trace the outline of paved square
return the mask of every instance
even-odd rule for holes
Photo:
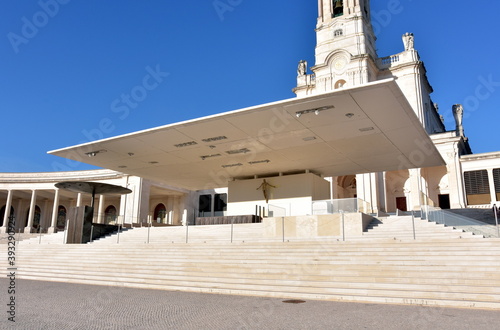
[[[6,279],[0,279],[3,300],[4,311],[0,320],[0,329],[62,329],[67,330],[86,329],[243,329],[419,329],[492,329],[500,326],[500,315],[498,311],[435,308],[376,304],[344,303],[308,300],[304,303],[296,304],[283,303],[281,299],[239,296],[218,295],[152,290],[21,280],[16,280],[16,291],[15,295],[16,309],[15,324],[9,321],[7,312],[9,300],[7,292],[9,283]]]

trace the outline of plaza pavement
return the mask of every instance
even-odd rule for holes
[[[0,280],[3,299],[0,303],[3,307],[0,329],[48,329],[67,330],[86,329],[218,329],[355,329],[469,329],[500,329],[500,312],[488,310],[456,309],[376,304],[346,303],[308,300],[299,304],[283,303],[282,299],[190,293],[171,291],[150,290],[22,280],[16,278],[15,307],[15,323],[8,320],[9,282],[5,278]]]

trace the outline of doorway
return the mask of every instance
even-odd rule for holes
[[[442,209],[450,209],[451,205],[450,204],[450,195],[448,194],[442,194],[438,195],[439,207]]]
[[[405,197],[397,197],[396,200],[396,205],[397,209],[401,210],[406,212],[407,210],[407,198]]]

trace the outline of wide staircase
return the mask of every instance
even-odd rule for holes
[[[85,245],[39,244],[19,243],[16,248],[17,277],[23,279],[53,281],[196,292],[264,296],[288,299],[314,299],[361,302],[408,304],[436,306],[500,309],[500,238],[486,239],[417,219],[413,222],[412,217],[388,217],[375,220],[362,237],[325,237],[320,239],[273,241],[262,238],[262,224],[236,225],[232,227],[224,225],[216,226],[153,228],[137,228]],[[2,271],[7,269],[6,258],[2,259]],[[0,246],[6,255],[6,245]]]

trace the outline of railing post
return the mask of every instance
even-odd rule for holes
[[[495,218],[497,230],[497,237],[499,237],[500,239],[500,231],[498,219],[498,209],[496,205],[494,207]]]
[[[416,239],[415,223],[415,219],[414,212],[412,209],[412,219],[413,231],[413,235],[415,241]]]
[[[186,222],[186,245],[188,242],[189,226],[189,222],[187,220]]]
[[[231,228],[231,243],[233,243],[233,232],[234,228],[233,230],[234,222],[234,217],[232,217]]]
[[[149,223],[148,229],[147,244],[151,243],[150,242],[150,231],[152,223]]]
[[[93,241],[93,234],[94,226],[92,224],[91,228],[90,239],[91,244]]]
[[[284,244],[285,240],[285,230],[284,221],[284,217],[282,217],[282,241]]]
[[[42,227],[39,227],[39,244],[41,244],[42,232]]]
[[[341,210],[340,213],[341,211],[342,225],[342,233],[343,241],[345,241],[345,218],[344,211]]]
[[[119,244],[119,237],[121,228],[121,224],[119,224],[118,227],[117,240],[117,244]]]

